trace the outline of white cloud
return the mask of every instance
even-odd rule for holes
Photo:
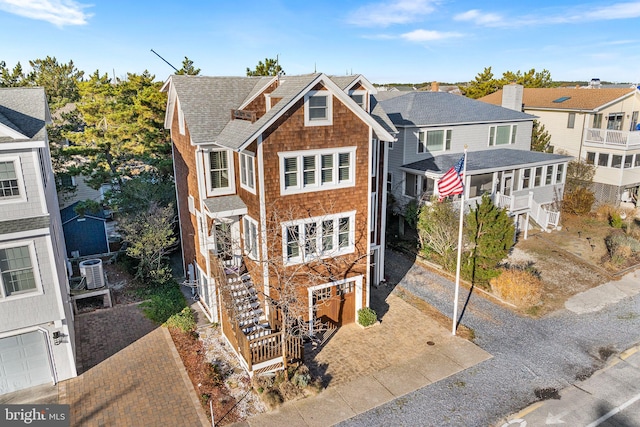
[[[354,25],[367,27],[371,26],[384,27],[396,24],[403,24],[418,21],[422,17],[431,13],[435,10],[435,6],[439,4],[439,0],[395,0],[385,3],[375,3],[360,7],[349,15],[347,22]]]
[[[406,33],[400,35],[400,37],[408,41],[415,42],[424,42],[442,40],[452,38],[462,37],[462,34],[454,32],[443,32],[428,30],[419,29]]]
[[[535,12],[531,14],[519,16],[507,17],[494,13],[485,12],[475,9],[454,16],[454,20],[472,22],[479,26],[512,28],[516,27],[552,24],[576,24],[590,22],[610,20],[628,19],[632,19],[640,17],[640,0],[635,2],[617,3],[605,6],[595,8],[591,5],[587,4],[578,5],[560,13],[550,14]]]
[[[493,13],[482,13],[480,10],[474,9],[454,16],[454,20],[459,21],[469,21],[473,22],[478,25],[487,25],[485,26],[497,25],[501,23],[503,19],[500,15]]]
[[[60,27],[67,25],[83,25],[87,24],[87,20],[91,15],[84,12],[84,9],[89,5],[84,5],[71,0],[0,0],[0,10],[27,18],[46,21]]]
[[[640,17],[640,2],[631,2],[627,3],[618,3],[595,9],[582,13],[577,14],[571,17],[571,22],[582,21],[611,20],[636,18]]]

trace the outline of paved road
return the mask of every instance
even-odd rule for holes
[[[591,377],[566,388],[561,391],[557,398],[535,403],[519,413],[512,416],[501,425],[505,427],[528,427],[557,425],[598,427],[628,427],[640,425],[640,352],[637,346],[610,360],[606,368],[596,373]]]
[[[474,367],[343,422],[343,426],[466,426],[495,425],[508,416],[543,398],[556,398],[560,390],[586,379],[604,366],[608,358],[640,342],[640,299],[638,295],[622,299],[595,312],[578,314],[567,310],[561,310],[541,319],[532,319],[519,316],[474,293],[470,294],[461,322],[475,331],[475,343],[495,357]],[[388,250],[386,262],[391,282],[396,282],[430,303],[444,313],[451,316],[454,288],[452,282],[415,265],[410,259]],[[461,289],[461,308],[469,292]]]

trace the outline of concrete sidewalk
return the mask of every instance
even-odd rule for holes
[[[452,336],[450,331],[439,325],[432,319],[394,294],[390,294],[386,299],[388,310],[382,317],[381,324],[365,330],[354,324],[341,327],[336,334],[314,358],[314,362],[326,368],[324,378],[330,378],[327,388],[318,395],[293,402],[286,403],[277,410],[256,416],[236,425],[241,426],[330,426],[345,420],[473,366],[492,356],[467,340]]]
[[[565,308],[568,310],[578,314],[589,313],[599,311],[608,305],[616,303],[623,299],[640,293],[640,268],[625,275],[617,281],[611,281],[573,296],[565,302]]]

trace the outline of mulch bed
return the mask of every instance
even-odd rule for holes
[[[228,393],[223,377],[213,365],[207,361],[202,341],[198,339],[197,332],[184,332],[175,328],[169,328],[173,341],[202,404],[209,418],[211,418],[209,401],[212,403],[216,425],[230,424],[242,420],[235,410],[236,400]]]

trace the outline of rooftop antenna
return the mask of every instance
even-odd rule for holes
[[[166,60],[160,55],[152,49],[151,50],[152,54],[153,53],[161,59],[172,68],[177,72],[179,71],[179,70]]]

